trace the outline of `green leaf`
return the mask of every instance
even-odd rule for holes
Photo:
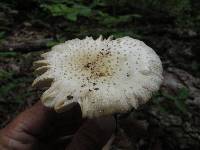
[[[175,101],[177,97],[169,94],[167,93],[162,92],[162,95],[166,98],[170,100]]]
[[[77,13],[81,16],[89,17],[90,16],[92,11],[91,8],[81,5],[74,5],[74,8],[76,8]]]
[[[71,21],[75,21],[73,22],[77,21],[77,13],[70,13],[66,15],[66,18]]]
[[[47,44],[47,47],[51,48],[52,47],[60,43],[62,43],[66,40],[63,38],[59,38],[61,39],[49,41]]]
[[[106,25],[110,27],[111,26],[117,25],[121,23],[126,23],[130,22],[133,18],[138,18],[142,16],[135,14],[131,14],[119,16],[112,16],[108,14],[101,11],[99,11],[96,13],[100,16],[98,17],[97,17],[101,24],[102,24]]]
[[[73,22],[76,21],[78,16],[90,17],[88,16],[90,16],[92,11],[91,12],[91,8],[88,7],[83,5],[74,4],[71,6],[70,7],[65,4],[63,4],[57,3],[59,4],[44,5],[40,6],[49,11],[50,11],[53,16],[62,16]]]
[[[3,31],[1,32],[0,33],[0,40],[2,40],[5,36],[5,32]]]
[[[60,42],[54,41],[50,41],[47,43],[47,47],[51,48],[52,47],[59,43]]]
[[[186,113],[187,112],[187,108],[185,102],[179,99],[175,99],[175,104],[176,106],[181,112]]]
[[[93,0],[92,5],[91,3],[90,8],[93,8],[97,6],[107,6],[107,5],[106,1],[98,0]]]
[[[18,54],[16,52],[0,52],[0,57],[14,57]]]
[[[0,92],[2,96],[7,96],[10,91],[17,87],[17,84],[15,84],[11,82],[12,83],[9,83],[5,85],[0,87]]]
[[[158,105],[158,109],[159,109],[161,113],[167,113],[168,112],[166,108],[160,105]]]
[[[162,92],[162,95],[168,99],[172,101],[173,101],[176,106],[181,112],[186,113],[187,111],[187,107],[185,102],[188,96],[189,96],[189,92],[187,88],[181,88],[178,93],[177,96],[170,95],[166,93]]]
[[[10,78],[11,78],[14,73],[15,72],[8,72],[2,69],[0,69],[0,80],[6,80]]]
[[[1,32],[0,33],[0,43],[4,40],[5,36],[5,32],[3,31]]]
[[[182,88],[179,90],[178,99],[184,100],[184,101],[188,98],[189,94],[189,90],[188,89],[184,87],[185,88]]]

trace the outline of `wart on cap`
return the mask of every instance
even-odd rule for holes
[[[79,103],[81,108],[83,117],[87,117],[91,118],[116,113],[122,113],[127,111],[134,107],[135,108],[149,100],[153,92],[158,90],[162,81],[162,65],[159,57],[153,50],[141,41],[128,37],[119,38],[115,40],[109,39],[103,39],[102,36],[95,40],[91,37],[87,37],[83,40],[77,39],[70,40],[55,46],[49,52],[42,54],[43,60],[36,61],[33,65],[37,68],[36,72],[40,74],[33,82],[33,86],[49,86],[49,89],[44,92],[41,98],[42,101],[45,106],[52,107],[58,112],[62,111],[70,104],[74,102]]]

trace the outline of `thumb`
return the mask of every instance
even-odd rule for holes
[[[91,119],[86,121],[77,132],[71,142],[66,149],[67,150],[100,150],[107,142],[111,136],[114,131],[116,127],[114,117],[108,116],[110,117],[103,117],[96,119]]]

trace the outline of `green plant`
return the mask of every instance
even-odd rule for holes
[[[162,96],[163,96],[174,103],[178,109],[179,110],[184,113],[188,112],[187,111],[187,107],[185,102],[187,99],[189,95],[189,91],[188,89],[184,87],[185,88],[181,88],[178,92],[179,93],[175,96],[169,94],[164,92],[162,92]]]
[[[13,76],[14,72],[9,71],[11,72],[9,72],[3,69],[0,69],[0,80],[5,80],[9,79]]]
[[[0,43],[4,40],[5,36],[5,32],[3,31],[1,32],[0,33]]]
[[[42,7],[46,10],[50,11],[50,13],[54,16],[62,16],[71,21],[77,21],[77,17],[80,16],[89,17],[91,14],[91,8],[90,8],[86,6],[74,3],[72,6],[67,6],[67,4],[58,3],[56,4],[50,4],[52,5],[44,4],[40,6]]]
[[[5,100],[7,100],[10,95],[11,92],[12,94],[14,90],[15,91],[14,93],[23,85],[22,83],[28,82],[32,81],[32,79],[25,77],[15,78],[14,80],[13,75],[15,73],[11,72],[12,73],[8,72],[4,72],[5,77],[1,79],[5,80],[9,80],[9,82],[7,82],[4,84],[0,86],[0,99]],[[22,103],[25,98],[25,97],[30,96],[31,93],[26,91],[27,92],[23,92],[25,93],[15,95],[15,97],[14,102],[17,103]]]
[[[131,14],[116,15],[112,15],[115,13],[111,12],[111,13],[104,10],[104,8],[111,7],[109,2],[100,0],[94,0],[92,3],[87,6],[83,3],[80,1],[61,1],[60,3],[56,2],[43,4],[41,6],[44,10],[50,12],[52,16],[61,16],[73,22],[77,21],[79,15],[80,16],[85,17],[91,20],[96,20],[100,23],[99,24],[109,27],[115,26],[121,23],[125,23],[129,22],[134,18],[141,18],[141,15],[139,14],[129,13]],[[113,7],[115,6],[113,3]]]
[[[125,23],[129,22],[134,18],[141,18],[142,16],[138,14],[130,14],[126,15],[112,16],[107,13],[101,12],[103,11],[98,11],[98,14],[97,12],[98,16],[96,18],[98,19],[100,23],[109,27],[117,25],[121,23]]]
[[[60,43],[62,43],[66,40],[62,38],[61,39],[50,41],[47,43],[47,47],[51,48],[52,47]]]
[[[162,91],[161,91],[154,93],[153,98],[152,96],[153,103],[155,103],[157,107],[158,107],[161,112],[168,112],[169,110],[167,106],[166,108],[167,104],[166,106],[167,102],[166,99],[172,102],[180,112],[185,113],[187,113],[188,110],[187,109],[186,101],[189,95],[189,90],[185,87],[184,87],[180,89],[179,90],[177,94],[178,95],[173,95],[166,93],[168,92]],[[162,98],[164,97],[165,99]]]
[[[0,57],[14,57],[18,54],[16,52],[0,52]]]

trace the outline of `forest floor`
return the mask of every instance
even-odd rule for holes
[[[164,149],[169,150],[191,150],[199,150],[200,144],[200,70],[199,51],[200,45],[198,41],[200,37],[199,33],[192,29],[180,29],[168,24],[157,21],[156,25],[154,22],[147,25],[142,23],[134,26],[128,25],[125,29],[122,25],[114,29],[121,31],[126,29],[126,33],[134,33],[134,37],[142,40],[159,54],[163,63],[164,71],[164,81],[160,91],[146,104],[138,109],[131,112],[128,116],[119,117],[119,129],[112,145],[112,150],[160,150]],[[38,60],[41,53],[49,50],[52,44],[56,43],[55,39],[61,35],[65,40],[77,37],[81,38],[88,34],[91,35],[92,32],[96,30],[96,35],[101,34],[108,36],[112,31],[102,33],[105,29],[87,25],[81,28],[77,27],[73,32],[73,28],[64,22],[58,27],[51,28],[50,24],[34,23],[25,21],[14,26],[11,31],[3,40],[0,45],[0,122],[0,127],[3,127],[20,112],[38,100],[41,94],[40,90],[31,88],[31,83],[35,77],[33,71],[32,65],[33,61]],[[66,28],[64,36],[62,32],[63,28]]]

